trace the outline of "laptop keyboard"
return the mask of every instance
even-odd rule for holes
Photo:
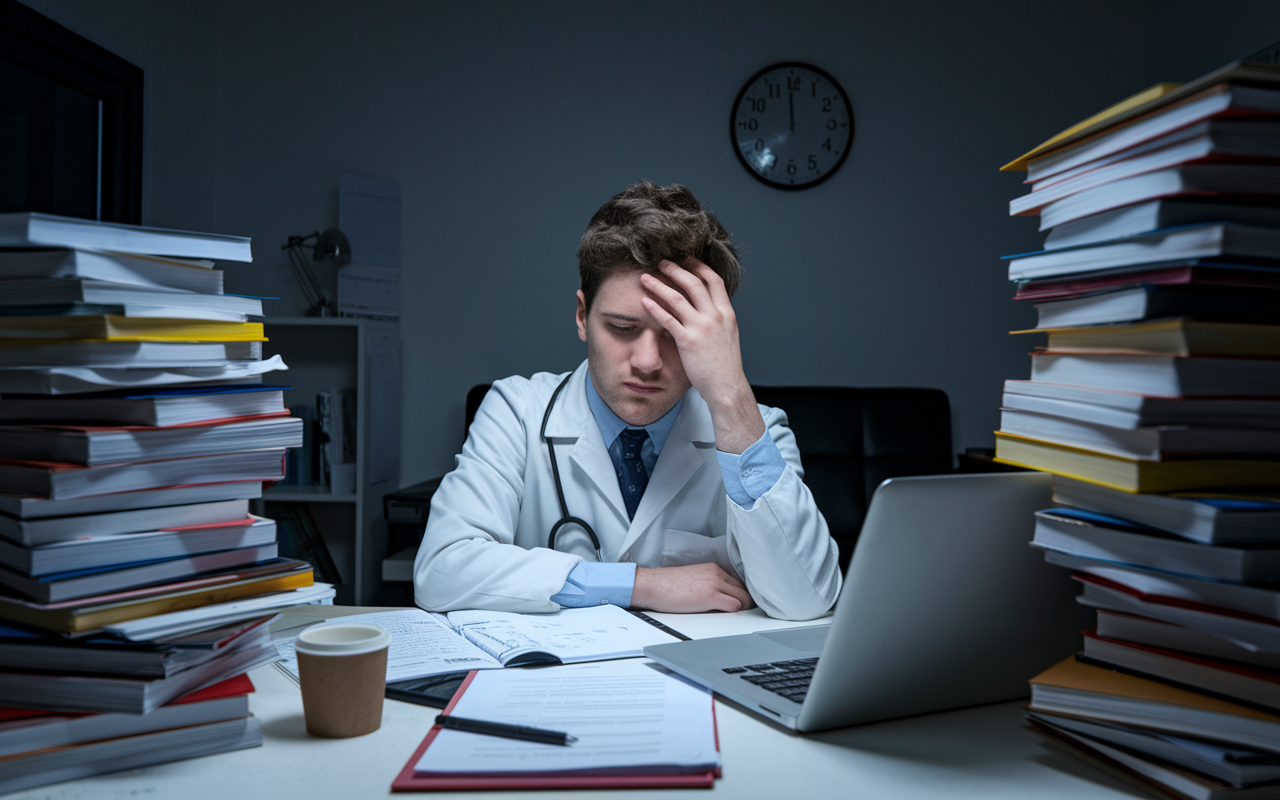
[[[818,657],[725,668],[722,671],[728,674],[736,674],[743,679],[795,702],[802,703],[805,697],[818,661]]]

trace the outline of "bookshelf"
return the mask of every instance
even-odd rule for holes
[[[266,490],[261,501],[255,501],[255,512],[271,517],[274,504],[305,504],[333,558],[342,579],[334,602],[341,604],[374,604],[382,590],[381,562],[386,554],[387,531],[382,514],[382,496],[399,489],[400,345],[398,323],[359,318],[269,317],[264,322],[268,341],[264,346],[264,358],[279,353],[290,369],[272,376],[273,381],[291,387],[285,393],[285,405],[316,404],[316,394],[333,389],[355,389],[356,404],[356,451],[354,492],[333,492],[322,486],[276,485]]]

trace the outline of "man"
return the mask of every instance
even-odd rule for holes
[[[415,597],[429,611],[479,608],[531,612],[605,603],[669,612],[735,611],[758,605],[773,617],[809,619],[829,611],[841,588],[836,546],[803,481],[799,453],[782,411],[757,405],[743,370],[736,320],[730,299],[740,280],[741,270],[727,230],[682,186],[660,187],[646,180],[615,196],[594,215],[580,244],[576,319],[579,338],[587,344],[587,359],[573,373],[496,381],[480,406],[454,470],[444,478],[433,499],[427,529],[415,563]],[[594,530],[597,548],[581,521]]]

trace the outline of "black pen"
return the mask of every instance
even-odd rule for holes
[[[565,746],[576,742],[577,738],[567,733],[546,730],[537,728],[470,719],[443,714],[436,716],[435,723],[443,727],[467,732],[542,743]]]

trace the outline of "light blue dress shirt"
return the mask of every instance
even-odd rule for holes
[[[742,508],[750,510],[758,499],[772,488],[785,470],[785,462],[767,431],[761,438],[740,455],[716,451],[727,495]],[[637,566],[632,563],[602,563],[582,561],[570,572],[562,589],[549,599],[563,606],[576,607],[605,604],[630,606]],[[616,471],[620,469],[621,453],[620,433],[629,426],[614,413],[599,395],[589,377],[586,386],[587,400]],[[649,434],[641,450],[641,459],[650,477],[683,403],[683,398],[657,421],[643,427]]]

